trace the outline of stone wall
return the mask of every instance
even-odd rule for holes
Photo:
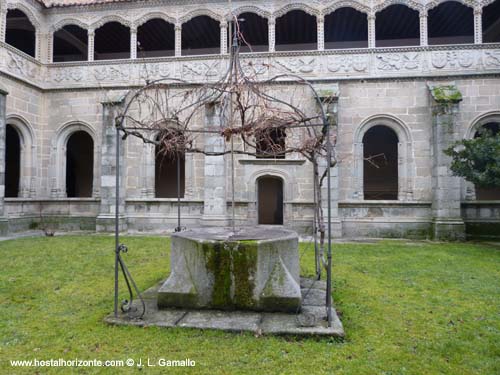
[[[261,80],[283,73],[301,75],[316,85],[333,90],[339,98],[335,116],[338,165],[332,169],[332,204],[337,236],[436,237],[436,223],[452,219],[456,229],[462,226],[474,237],[494,236],[500,224],[497,202],[477,202],[472,184],[451,176],[446,168],[447,161],[436,157],[442,147],[455,139],[472,137],[477,127],[489,119],[500,121],[500,44],[481,45],[477,35],[475,45],[426,46],[426,38],[421,38],[422,46],[397,48],[374,48],[372,29],[369,48],[340,51],[322,50],[320,42],[317,51],[274,52],[272,31],[269,52],[242,56],[243,65],[251,62]],[[133,28],[154,14],[169,15],[179,31],[180,23],[197,14],[209,14],[222,22],[221,39],[225,34],[225,3],[209,2],[204,10],[194,3],[180,10],[176,4],[143,6],[135,4],[105,5],[88,8],[84,16],[73,8],[43,10],[35,1],[9,0],[0,4],[0,36],[4,37],[3,24],[6,8],[21,7],[37,28],[37,59],[31,58],[0,41],[0,91],[5,91],[5,114],[0,107],[0,129],[5,131],[5,123],[14,125],[21,135],[22,153],[19,198],[6,198],[0,222],[7,221],[11,231],[27,230],[46,217],[52,217],[60,228],[111,230],[114,211],[114,151],[116,146],[112,118],[122,96],[130,89],[144,83],[145,79],[173,78],[195,83],[217,80],[226,70],[228,54],[192,57],[179,55],[162,58],[52,64],[50,60],[52,32],[71,21],[91,30],[106,21],[117,20]],[[264,160],[238,155],[235,159],[235,218],[239,225],[257,225],[257,179],[265,175],[282,179],[284,190],[284,225],[305,233],[309,231],[313,217],[312,165],[299,155],[289,155],[283,160]],[[176,200],[154,198],[154,149],[130,137],[123,143],[121,227],[130,231],[169,231],[178,225]],[[183,226],[227,224],[232,216],[230,157],[205,157],[201,155],[186,155],[186,187],[181,209]],[[363,195],[363,135],[374,125],[386,125],[398,135],[398,199],[393,201],[366,201]],[[77,130],[86,131],[94,140],[94,174],[92,199],[66,198],[65,187],[65,149],[68,137]],[[336,7],[318,2],[308,6],[285,1],[273,3],[255,1],[251,10],[268,18],[271,26],[277,17],[295,6],[317,16],[319,28],[323,27],[322,18]],[[437,116],[436,104],[429,90],[432,85],[447,85],[451,83],[461,92],[462,98],[449,119]],[[292,99],[309,112],[316,110],[312,95],[296,85],[285,82],[273,89],[284,100]],[[195,141],[200,148],[219,149],[223,147],[220,139],[200,136]],[[348,3],[372,15],[389,3],[366,4]],[[442,122],[451,122],[453,138],[442,140],[436,127]],[[212,125],[205,111],[196,115],[195,123],[201,129]],[[430,2],[407,2],[420,10],[421,20],[425,19]],[[296,129],[286,142],[297,142],[303,134]],[[478,10],[485,4],[477,2]]]

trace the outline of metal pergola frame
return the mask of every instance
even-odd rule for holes
[[[326,268],[327,285],[326,302],[328,327],[332,327],[332,254],[331,201],[331,170],[332,160],[331,125],[323,107],[324,103],[311,83],[299,76],[291,74],[282,74],[267,80],[255,83],[264,84],[283,83],[282,79],[294,79],[298,82],[309,87],[313,93],[316,102],[320,110],[321,123],[291,125],[290,128],[322,127],[326,140],[325,144],[326,148],[327,208],[327,257],[326,262],[318,248],[317,232],[318,212],[317,190],[318,188],[316,178],[313,178],[314,184],[314,208],[313,228],[315,251],[316,280],[321,279],[321,265]],[[142,313],[135,318],[142,318],[145,312],[145,302],[121,256],[121,252],[127,252],[127,247],[120,243],[120,155],[121,140],[128,136],[130,131],[151,131],[164,130],[164,128],[148,128],[128,127],[124,125],[125,117],[121,116],[115,119],[116,137],[116,169],[115,214],[115,246],[114,315],[118,318],[119,300],[119,271],[121,270],[125,280],[129,294],[131,300],[124,300],[121,305],[121,311],[126,312],[132,312],[133,289],[140,299],[142,306]],[[134,97],[152,85],[169,81],[171,85],[181,86],[186,85],[193,86],[193,84],[179,79],[161,79],[147,84],[135,92],[125,107],[124,113],[128,112]],[[180,172],[180,157],[177,157],[177,223],[176,232],[182,230],[181,223]],[[234,33],[230,57],[230,70],[234,66],[238,53],[238,41]],[[234,179],[233,177],[232,198],[232,223],[234,229],[235,221]],[[231,135],[231,146],[232,170],[234,175],[234,162],[233,135]],[[200,133],[221,133],[216,131],[204,130],[183,130],[187,132]],[[229,22],[230,34],[231,36],[232,22]]]

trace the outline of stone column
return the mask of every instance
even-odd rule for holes
[[[220,53],[223,54],[227,54],[228,50],[228,39],[227,41],[228,35],[228,22],[224,21],[220,23]]]
[[[375,48],[376,46],[376,31],[375,20],[376,18],[374,14],[371,14],[367,16],[368,20],[368,47],[371,48]]]
[[[89,29],[88,32],[88,61],[94,61],[94,46],[95,30],[91,29]]]
[[[117,171],[116,158],[117,139],[116,134],[115,120],[123,100],[122,95],[115,98],[110,98],[103,102],[102,101],[103,111],[102,134],[101,139],[101,162],[100,193],[101,197],[99,214],[96,221],[96,231],[101,232],[113,232],[115,227],[116,191],[116,173],[120,174],[120,191],[119,212],[120,216],[119,221],[119,226],[121,231],[126,230],[125,211],[125,193],[126,191],[124,145],[120,137],[120,153],[119,151],[120,167]]]
[[[54,36],[55,32],[50,32],[47,37],[48,37],[47,42],[47,62],[49,63],[53,63],[53,54]]]
[[[147,143],[143,143],[142,147],[140,176],[141,178],[141,198],[155,198],[155,147],[152,145]]]
[[[45,63],[51,63],[53,55],[52,51],[53,37],[53,33],[51,32],[44,33],[40,32],[36,32],[36,39],[37,40],[36,47],[36,57],[40,62]]]
[[[175,24],[175,56],[181,56],[182,52],[182,25],[177,24],[176,26]]]
[[[225,160],[224,156],[205,156],[204,177],[204,210],[202,219],[203,225],[212,226],[223,226],[228,225],[227,210],[226,187],[226,175]],[[220,129],[221,113],[220,115],[221,107],[219,103],[211,103],[206,106],[205,111],[205,130],[216,130]],[[224,150],[224,138],[217,134],[213,134],[207,133],[204,139],[205,144],[204,148],[206,152],[220,152]]]
[[[322,52],[325,48],[324,33],[324,17],[324,15],[317,16],[317,49]]]
[[[0,84],[0,235],[6,235],[8,231],[8,220],[5,216],[4,198],[5,196],[5,151],[6,129],[6,98],[8,94],[7,90]]]
[[[421,11],[419,16],[420,22],[420,45],[423,46],[427,46],[428,44],[428,15],[426,10],[422,10],[424,11]]]
[[[432,182],[433,196],[432,203],[433,225],[433,238],[440,240],[465,240],[465,226],[461,216],[461,197],[460,178],[453,175],[450,168],[451,158],[442,152],[460,138],[456,117],[459,109],[459,103],[463,98],[453,82],[447,84],[429,84],[432,101],[432,159],[433,163],[432,170]]]
[[[268,20],[268,38],[269,48],[269,52],[275,52],[275,19],[270,17]]]
[[[137,57],[137,29],[132,27],[130,30],[130,58],[132,59],[136,59]]]
[[[479,6],[474,8],[474,43],[477,44],[481,44],[482,42],[482,8]]]
[[[43,33],[42,35],[41,31],[36,31],[35,36],[35,59],[40,60],[41,60],[41,54],[42,56],[41,50]]]
[[[6,8],[4,4],[4,2],[3,1],[1,5],[0,3],[0,42],[5,42],[6,26],[7,9]]]
[[[334,151],[334,140],[337,135],[338,113],[338,104],[339,90],[338,85],[330,85],[326,86],[319,86],[315,87],[320,97],[328,121],[330,125],[330,137],[332,144],[332,160],[335,154]],[[339,169],[338,164],[330,168],[330,198],[331,220],[331,229],[332,237],[337,238],[342,236],[342,225],[340,218],[338,205],[339,197]],[[325,177],[321,188],[322,206],[325,222],[327,226],[328,212],[328,182]],[[318,172],[322,175],[327,167],[327,160],[321,159]]]

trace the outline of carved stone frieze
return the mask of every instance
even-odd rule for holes
[[[131,77],[130,70],[131,72],[131,67],[125,63],[120,65],[103,66],[93,67],[93,75],[97,81],[118,81],[129,80]]]
[[[490,69],[493,68],[500,68],[500,50],[494,50],[490,51],[484,51],[484,63],[485,67]]]
[[[477,60],[473,51],[454,51],[436,51],[431,53],[431,62],[434,67],[438,69],[466,68],[470,68],[474,65],[476,60]]]
[[[331,56],[327,57],[326,62],[326,66],[328,71],[333,73],[342,72],[348,73],[353,72],[361,73],[362,72],[366,72],[368,69],[368,55],[339,55],[337,56]]]
[[[415,53],[409,52],[411,53],[396,53],[378,54],[376,55],[377,61],[377,69],[384,71],[416,70],[420,68],[421,62],[420,53],[414,52]]]
[[[79,67],[69,67],[67,68],[59,68],[52,70],[51,76],[52,80],[58,83],[63,82],[81,82],[85,76],[85,70]]]
[[[298,74],[311,74],[316,72],[318,63],[318,58],[314,56],[303,56],[305,57],[288,58],[278,59],[274,60],[273,64],[277,70],[282,72],[285,71],[289,73]]]
[[[39,71],[39,67],[35,64],[28,60],[10,51],[7,51],[8,57],[9,57],[7,65],[7,69],[12,72],[18,75],[33,79],[39,78],[38,75]]]
[[[163,63],[155,63],[151,64],[146,64],[139,66],[139,77],[144,80],[151,80],[155,79],[168,78],[173,76],[174,74],[173,64]]]
[[[243,60],[241,64],[244,73],[248,76],[263,76],[268,74],[270,70],[270,66],[267,60],[259,59],[249,59],[247,60]]]
[[[193,62],[184,62],[182,65],[182,79],[187,80],[199,81],[201,79],[215,79],[219,76],[221,67],[220,61],[195,61]]]
[[[241,65],[246,75],[264,79],[284,73],[304,76],[310,79],[339,79],[359,76],[375,78],[393,77],[432,76],[464,73],[469,74],[500,73],[500,49],[493,45],[489,49],[483,46],[463,48],[451,48],[435,47],[394,50],[377,49],[350,53],[346,51],[324,51],[302,55],[281,52],[255,55],[245,54],[241,56]],[[184,56],[180,58],[172,57],[150,59],[69,63],[42,64],[4,44],[0,43],[0,72],[26,81],[42,89],[82,87],[96,87],[117,85],[125,87],[149,80],[168,78],[182,79],[191,82],[214,81],[222,77],[228,66],[228,57],[219,55],[188,58]]]

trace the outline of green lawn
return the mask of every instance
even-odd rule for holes
[[[412,243],[386,241],[375,244],[339,244],[334,247],[334,298],[337,308],[341,313],[346,335],[344,343],[328,339],[296,339],[276,337],[255,337],[250,334],[234,334],[210,331],[107,326],[102,319],[112,310],[113,282],[113,238],[105,236],[67,236],[61,237],[11,240],[0,243],[0,372],[5,374],[38,373],[35,368],[11,368],[9,359],[127,359],[189,358],[196,361],[196,368],[142,369],[144,373],[272,374],[500,374],[500,249],[489,245]],[[166,276],[169,265],[169,239],[156,237],[126,237],[123,242],[130,248],[124,257],[140,288],[145,289]],[[308,248],[302,258],[302,273],[311,275],[313,268],[312,249]],[[78,368],[73,373],[102,373],[106,369]],[[69,373],[69,369],[42,368],[39,373]],[[107,373],[117,373],[119,369],[108,369]],[[127,371],[139,373],[139,369],[134,368]]]

